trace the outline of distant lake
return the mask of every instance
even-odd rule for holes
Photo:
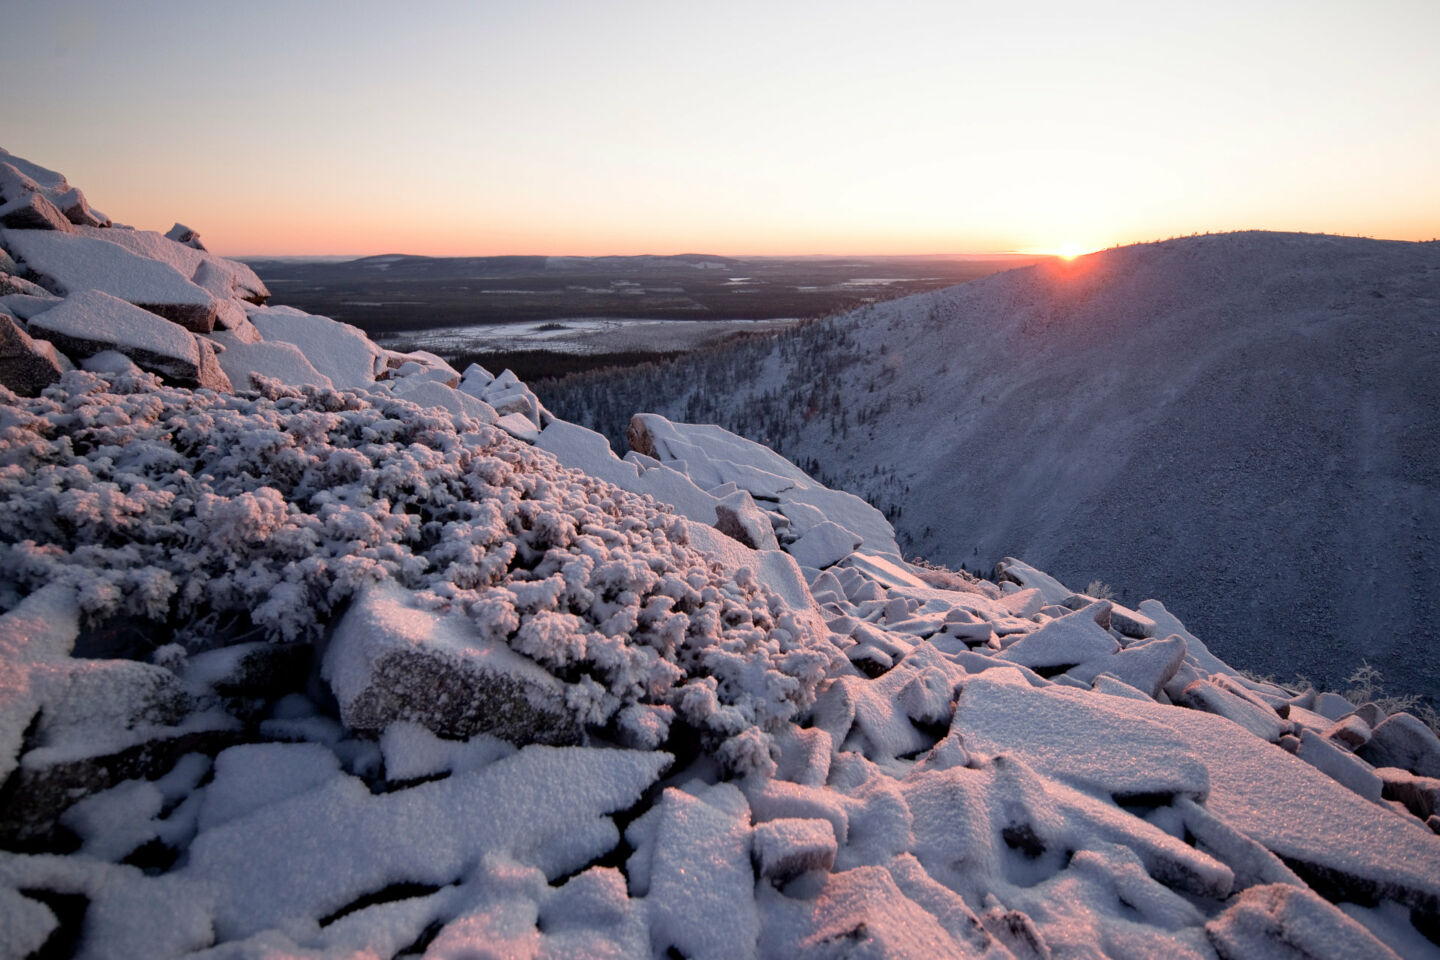
[[[755,320],[740,319],[674,320],[661,319],[576,317],[550,320],[456,326],[409,331],[375,338],[384,346],[406,345],[444,355],[483,351],[507,352],[529,350],[544,350],[562,353],[587,354],[682,351],[694,349],[737,333],[761,333],[781,330],[800,322],[798,318]]]

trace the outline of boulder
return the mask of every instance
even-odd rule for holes
[[[1353,751],[1365,745],[1370,739],[1372,735],[1371,728],[1359,716],[1352,714],[1337,721],[1323,732],[1323,736]]]
[[[369,587],[340,620],[322,662],[322,675],[337,698],[343,724],[356,731],[378,732],[397,720],[413,721],[444,737],[461,738],[484,732],[518,744],[537,743],[559,745],[579,743],[583,733],[577,717],[566,706],[564,685],[540,666],[497,641],[480,636],[474,625],[456,615],[443,615],[414,607],[413,595],[390,582]]]
[[[1356,706],[1342,696],[1336,693],[1325,691],[1317,694],[1310,709],[1332,721],[1336,721],[1349,714],[1354,712]]]
[[[15,295],[54,299],[48,292],[38,285],[21,277],[9,274],[0,273],[0,297]]]
[[[752,853],[760,876],[778,883],[784,883],[802,873],[812,870],[828,871],[833,867],[837,850],[837,843],[834,828],[827,819],[780,818],[756,825],[752,840]]]
[[[87,290],[68,297],[63,303],[31,318],[29,324],[31,333],[49,340],[72,358],[82,358],[107,350],[114,350],[127,356],[143,369],[156,373],[182,386],[202,386],[229,391],[230,383],[214,360],[213,352],[204,351],[195,336],[177,325],[114,296],[95,290]]]
[[[187,657],[183,674],[186,682],[207,687],[225,697],[264,697],[273,699],[304,688],[312,660],[312,646],[307,643],[277,643],[265,641],[254,641],[223,647]]]
[[[1175,675],[1184,660],[1187,648],[1184,639],[1174,634],[1166,638],[1141,641],[1121,650],[1111,658],[1098,658],[1069,673],[1083,679],[1094,679],[1101,672],[1107,673],[1154,698]]]
[[[1356,752],[1375,767],[1396,767],[1408,770],[1422,777],[1440,778],[1440,738],[1422,721],[1410,714],[1401,712],[1390,716],[1373,728],[1371,739]]]
[[[1125,637],[1141,639],[1155,636],[1157,628],[1155,621],[1145,615],[1118,604],[1113,604],[1111,612],[1111,627]]]
[[[226,348],[217,361],[237,390],[255,389],[252,375],[272,378],[290,386],[308,385],[330,389],[333,385],[331,380],[313,367],[298,347],[291,343],[277,342],[248,343],[231,333],[214,335],[213,340]]]
[[[155,727],[129,738],[129,742],[81,756],[34,751],[21,758],[20,765],[6,784],[7,789],[0,797],[0,843],[10,848],[36,846],[43,849],[54,845],[56,828],[62,814],[77,801],[127,780],[152,780],[170,770],[182,756],[194,753],[214,754],[245,739],[239,724],[211,716],[204,722],[171,727]]]
[[[9,314],[0,309],[0,383],[20,396],[35,396],[45,387],[59,379],[64,371],[63,361],[51,343],[32,339]]]
[[[195,338],[200,360],[195,386],[228,393],[233,392],[233,386],[218,360],[217,351],[223,351],[223,346],[219,346],[204,338]]]
[[[863,542],[860,536],[834,522],[828,520],[814,526],[785,549],[803,566],[822,569],[841,561],[855,551]]]
[[[1083,609],[1051,621],[1007,647],[996,659],[1019,664],[1034,669],[1046,670],[1072,666],[1107,657],[1120,649],[1119,643],[1097,623],[1097,617],[1109,612],[1110,604],[1106,601],[1096,601]]]
[[[498,418],[494,410],[487,403],[457,389],[451,388],[435,380],[412,378],[394,381],[393,395],[425,407],[443,408],[454,414],[473,418],[484,424],[495,424]]]
[[[1382,782],[1371,767],[1332,741],[1308,729],[1300,731],[1299,745],[1295,751],[1295,755],[1368,800],[1378,802],[1382,795]]]
[[[27,193],[0,205],[0,226],[17,230],[70,232],[73,228],[67,217],[42,195],[34,193]]]
[[[33,284],[21,280],[36,292],[19,292],[0,295],[0,307],[21,320],[27,321],[36,315],[52,308],[62,302],[62,298],[53,295]],[[19,278],[0,278],[0,287],[4,286],[4,280],[18,280]]]
[[[105,215],[91,208],[80,190],[69,185],[63,175],[0,149],[0,196],[12,201],[22,194],[37,193],[51,203],[72,225],[107,226],[111,223]]]
[[[540,437],[540,430],[526,414],[516,412],[503,415],[495,421],[495,425],[509,434],[516,439],[529,443],[534,443]]]
[[[249,318],[266,342],[286,342],[296,346],[315,369],[326,376],[338,388],[363,388],[373,383],[376,360],[382,352],[359,328],[327,318],[273,308],[249,310]]]
[[[42,286],[62,296],[90,290],[101,290],[193,331],[207,333],[213,330],[218,307],[214,295],[191,282],[168,263],[132,251],[107,238],[132,233],[114,228],[75,235],[39,230],[5,230],[4,244]]]
[[[1213,678],[1205,677],[1189,683],[1175,700],[1177,704],[1221,716],[1239,725],[1264,740],[1275,743],[1288,731],[1288,725],[1272,710],[1240,696],[1216,682]]]
[[[1374,771],[1382,784],[1382,795],[1384,799],[1400,802],[1419,819],[1427,820],[1440,811],[1440,779],[1417,776],[1401,768],[1383,767]]]
[[[1236,896],[1222,913],[1206,924],[1205,930],[1210,942],[1222,960],[1249,960],[1260,957],[1292,957],[1313,960],[1351,960],[1362,957],[1372,960],[1398,960],[1396,954],[1375,938],[1360,924],[1310,890],[1285,884],[1251,886]]]
[[[187,226],[177,222],[165,234],[166,238],[201,251],[206,250],[197,232]]]
[[[749,492],[738,490],[717,501],[714,508],[717,516],[716,528],[727,535],[754,549],[778,549],[779,545],[767,516],[757,507]]]

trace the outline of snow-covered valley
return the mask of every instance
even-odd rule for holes
[[[1232,663],[1286,679],[1302,673],[1334,690],[1367,658],[1395,691],[1440,698],[1440,441],[1433,426],[1440,407],[1440,245],[1292,234],[1244,233],[1193,237],[1117,249],[1014,271],[854,312],[761,342],[651,368],[643,376],[587,377],[542,393],[555,411],[617,437],[635,409],[723,425],[754,437],[887,509],[907,551],[952,566],[987,571],[1007,553],[1024,557],[1070,584],[1105,582],[1127,603],[1157,595]]]
[[[0,866],[0,955],[139,958],[816,957],[1440,957],[1440,740],[1413,715],[1248,678],[1219,659],[1161,598],[1122,603],[1086,595],[1022,560],[1003,558],[995,581],[906,562],[885,515],[858,497],[826,486],[768,448],[719,428],[643,413],[628,419],[623,459],[600,434],[555,416],[514,376],[383,349],[346,324],[266,304],[267,290],[245,267],[210,255],[188,227],[159,234],[113,225],[56,173],[0,152]],[[931,410],[932,431],[874,438],[880,450],[924,444],[943,421]],[[911,298],[897,307],[926,322],[934,302]],[[908,347],[898,318],[882,359]],[[1139,379],[1112,385],[1124,397],[1158,388]],[[986,401],[1024,410],[1022,391]],[[997,441],[975,459],[1011,457]],[[1033,482],[1012,463],[1005,483]]]

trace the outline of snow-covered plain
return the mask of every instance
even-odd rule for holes
[[[906,563],[883,516],[859,498],[827,488],[766,448],[717,428],[637,415],[623,460],[597,434],[553,417],[514,376],[381,349],[344,324],[263,305],[263,292],[204,251],[189,228],[135,238],[72,202],[59,223],[39,200],[69,195],[63,177],[26,163],[0,179],[0,210],[20,210],[5,234],[50,233],[5,247],[2,275],[40,290],[0,296],[0,489],[0,956],[275,958],[680,957],[1440,957],[1440,741],[1411,716],[1250,680],[1229,668],[1157,600],[1130,608],[1077,593],[1026,563],[1007,558],[1000,583]],[[108,290],[62,288],[44,262],[57,249],[71,277],[106,232],[214,297],[214,314],[235,321],[206,333],[154,313],[142,270]],[[228,387],[191,386],[169,361],[218,354]],[[63,328],[68,356],[44,339]]]
[[[632,351],[660,353],[696,349],[738,334],[772,333],[795,325],[798,321],[791,319],[769,320],[669,320],[580,317],[553,320],[419,330],[396,335],[392,339],[429,350],[453,354],[480,351],[546,350],[576,354],[600,354]]]

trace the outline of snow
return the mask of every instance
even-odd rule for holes
[[[1050,668],[1080,664],[1119,652],[1120,644],[1097,624],[1097,616],[1109,614],[1109,604],[1103,600],[1084,609],[1071,613],[1051,621],[1033,632],[1026,634],[997,655],[997,659],[1035,668]]]
[[[547,389],[546,400],[557,413],[618,438],[631,411],[716,424],[767,442],[800,463],[818,462],[834,485],[890,508],[906,552],[977,571],[1013,555],[1077,592],[1094,579],[1111,584],[1127,607],[1157,596],[1224,660],[1253,671],[1288,678],[1301,669],[1316,683],[1340,692],[1363,657],[1384,674],[1388,688],[1440,698],[1440,669],[1423,639],[1440,633],[1440,609],[1429,602],[1440,574],[1440,502],[1416,473],[1433,475],[1438,446],[1422,426],[1440,406],[1440,351],[1431,332],[1440,285],[1436,244],[1283,233],[1249,232],[1177,238],[1002,273],[946,290],[875,304],[771,339],[732,346],[657,367],[642,381],[594,377]]]
[[[291,343],[281,342],[246,343],[230,334],[216,334],[213,339],[226,348],[218,357],[219,364],[231,381],[240,389],[253,389],[251,375],[256,374],[293,386],[310,386],[333,388],[332,381],[318,371],[301,350]]]
[[[0,616],[0,783],[15,769],[24,733],[41,704],[35,673],[40,665],[60,662],[69,654],[79,630],[79,621],[72,588],[57,583],[43,587],[29,596],[13,609]]]
[[[392,389],[393,394],[423,407],[444,408],[457,415],[472,418],[483,424],[496,424],[498,419],[493,408],[483,401],[434,380],[415,378],[407,378],[394,382]]]
[[[198,828],[203,831],[240,818],[252,812],[325,785],[340,774],[339,762],[333,752],[317,744],[258,743],[233,747],[218,754],[215,760],[213,781],[205,790],[199,813]]]
[[[486,852],[521,858],[553,879],[610,848],[618,836],[606,813],[631,805],[668,762],[667,754],[531,747],[477,772],[461,774],[392,794],[371,795],[357,779],[342,777],[269,806],[243,821],[232,821],[199,834],[182,877],[214,892],[216,932],[226,938],[247,936],[292,917],[322,916],[369,892],[400,881],[446,885],[461,879]]]
[[[969,680],[962,689],[951,726],[970,752],[1018,757],[1031,766],[1081,787],[1123,797],[1152,795],[1206,797],[1210,791],[1210,774],[1201,758],[1174,729],[1139,714],[1117,698],[1098,698],[1060,687],[1034,688],[1015,671],[991,670]]]
[[[194,336],[175,324],[108,294],[95,290],[88,290],[71,296],[58,306],[31,319],[30,328],[38,337],[64,337],[64,342],[88,345],[90,349],[113,349],[132,357],[154,357],[163,360],[177,360],[187,367],[199,369],[199,355]]]
[[[68,295],[90,290],[98,290],[206,333],[213,328],[217,301],[210,293],[192,283],[168,264],[136,255],[120,246],[92,236],[80,236],[50,231],[0,230],[0,240],[11,254],[46,280],[45,284],[55,292]]]
[[[819,569],[826,568],[844,559],[863,544],[863,539],[851,531],[832,521],[825,520],[807,529],[800,538],[789,546],[789,551],[801,565]]]
[[[83,227],[78,231],[83,235],[118,245],[141,257],[167,264],[193,283],[207,290],[219,300],[262,298],[268,295],[268,290],[249,267],[236,261],[219,258],[205,251],[157,232],[122,228],[100,229]]]
[[[1347,960],[1361,956],[1378,960],[1398,960],[1395,953],[1373,937],[1358,923],[1332,910],[1314,893],[1281,885],[1253,887],[1241,893],[1227,910],[1205,927],[1215,946],[1226,957],[1258,957],[1276,955],[1301,955],[1319,960]]]
[[[1132,609],[1074,593],[1036,566],[1007,557],[1001,585],[903,560],[879,511],[820,484],[773,452],[720,429],[640,416],[624,461],[597,434],[552,417],[516,377],[371,349],[354,330],[286,308],[251,308],[258,327],[190,340],[223,346],[240,394],[170,387],[112,353],[26,399],[0,390],[0,778],[0,954],[58,949],[57,923],[82,958],[492,956],[1261,956],[1430,956],[1440,891],[1433,739],[1413,717],[1243,678],[1157,600]],[[126,233],[127,253],[202,273],[219,295],[222,268],[197,249],[157,235]],[[81,926],[37,899],[51,894],[84,898]],[[101,295],[80,291],[49,311],[75,311]],[[1253,614],[1272,623],[1289,615],[1277,599]]]
[[[659,818],[654,827],[647,898],[652,951],[659,955],[672,948],[696,960],[720,960],[754,954],[760,924],[753,893],[754,877],[750,861],[749,807],[743,794],[732,784],[719,784],[702,790],[697,797],[673,788],[666,791],[654,814]]]
[[[363,388],[374,381],[375,365],[382,352],[359,328],[324,317],[284,312],[262,307],[247,311],[250,320],[267,343],[289,343],[295,345],[317,370],[339,388]]]

